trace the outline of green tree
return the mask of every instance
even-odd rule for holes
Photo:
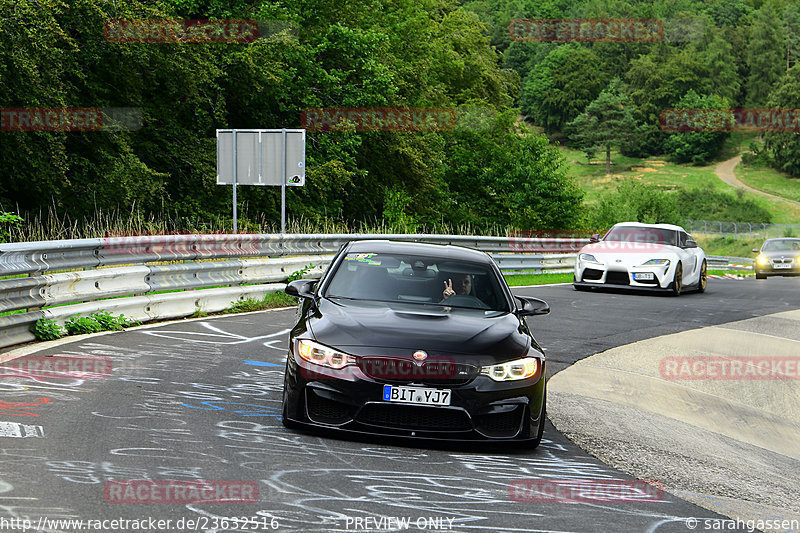
[[[707,162],[719,153],[730,134],[729,132],[708,130],[704,131],[678,132],[670,134],[665,144],[666,151],[671,154],[673,160],[679,163],[688,163],[701,164]],[[691,89],[674,107],[681,109],[713,109],[724,110],[730,108],[727,100],[714,95],[699,95]]]
[[[772,90],[785,71],[785,58],[786,46],[785,25],[781,19],[780,12],[774,2],[767,2],[756,12],[754,20],[750,28],[749,39],[747,43],[747,64],[749,68],[749,74],[747,80],[747,100],[750,105],[760,106],[765,104]]]
[[[737,102],[741,86],[739,81],[740,77],[737,67],[737,63],[733,48],[729,41],[715,29],[702,52],[705,62],[709,83],[707,87],[710,94],[716,95],[730,103]]]
[[[532,117],[535,123],[542,126],[549,132],[559,131],[566,123],[573,119],[593,100],[608,83],[609,79],[598,57],[588,48],[575,44],[558,46],[530,71],[525,81],[520,102],[523,112]]]
[[[662,43],[657,43],[651,52],[632,61],[631,66],[625,77],[628,84],[628,93],[636,108],[634,118],[644,126],[632,144],[627,147],[629,152],[663,153],[666,134],[658,128],[660,114],[692,89],[699,93],[705,94],[709,92],[710,83],[707,66],[693,43],[679,50]]]
[[[599,147],[604,149],[606,156],[606,174],[610,174],[611,158],[611,148],[619,147],[629,139],[636,129],[636,125],[633,115],[633,107],[625,95],[621,93],[621,82],[617,79],[612,82],[607,89],[603,90],[597,98],[587,106],[584,112],[568,125],[570,133],[570,140],[587,153],[587,157]]]
[[[797,116],[794,120],[794,126],[787,128],[791,131],[779,132],[768,132],[764,134],[765,146],[772,154],[772,164],[778,169],[794,177],[800,177],[800,134],[797,130]],[[769,108],[794,109],[800,108],[800,65],[794,65],[771,94],[768,102]]]
[[[546,136],[533,133],[514,123],[515,110],[497,114],[487,129],[472,131],[456,132],[447,140],[449,156],[439,168],[441,185],[434,194],[424,199],[439,213],[452,223],[477,226],[496,225],[512,225],[519,228],[570,228],[579,221],[583,194],[573,180],[566,176],[563,157],[555,146],[551,146]]]

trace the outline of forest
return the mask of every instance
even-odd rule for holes
[[[613,150],[631,157],[663,156],[678,163],[703,164],[715,158],[729,134],[723,131],[663,131],[658,118],[667,109],[800,108],[800,5],[788,0],[479,0],[301,0],[292,2],[253,0],[72,0],[66,1],[0,0],[0,105],[4,114],[0,145],[0,212],[74,219],[108,213],[179,221],[173,229],[196,231],[227,224],[231,215],[231,187],[216,185],[216,130],[226,128],[298,128],[307,109],[431,108],[452,110],[459,117],[453,127],[396,131],[351,127],[307,131],[306,186],[288,188],[288,217],[321,227],[332,221],[353,225],[386,221],[420,232],[443,226],[485,233],[493,228],[582,228],[592,224],[592,215],[558,148],[560,143],[584,151],[589,159]],[[529,19],[655,19],[663,23],[663,37],[653,42],[530,42],[509,31],[514,20]],[[221,42],[144,39],[134,43],[121,37],[118,21],[163,20],[160,31],[169,32],[169,20],[254,20],[262,30],[258,37]],[[10,121],[21,108],[135,110],[135,127],[78,129],[71,131],[18,131]],[[243,230],[263,231],[280,220],[279,187],[239,187],[239,207]],[[759,159],[790,176],[800,177],[800,133],[765,132]]]

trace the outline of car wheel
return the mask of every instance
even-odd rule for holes
[[[682,266],[679,262],[676,268],[674,277],[673,281],[671,285],[672,291],[673,296],[678,296],[681,294],[682,286]]]
[[[707,264],[705,259],[702,264],[700,274],[700,278],[698,284],[698,291],[701,293],[705,292],[707,285]]]
[[[756,279],[766,279],[767,277],[766,275],[758,273],[756,273]]]
[[[525,443],[525,448],[534,449],[538,447],[543,437],[544,428],[546,421],[546,396],[543,402],[542,409],[540,416],[541,423],[539,424],[539,428],[536,437],[532,440]]]

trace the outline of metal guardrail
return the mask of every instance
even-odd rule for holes
[[[287,277],[313,263],[315,267],[304,275],[311,277],[320,276],[333,254],[346,242],[356,239],[389,239],[464,246],[503,255],[495,257],[504,270],[541,271],[561,266],[560,262],[528,254],[528,263],[512,252],[547,249],[576,250],[587,241],[578,239],[389,234],[357,234],[289,235],[257,234],[213,235],[162,235],[0,244],[0,276],[28,276],[0,279],[0,313],[24,310],[28,312],[0,316],[0,348],[34,340],[30,328],[41,318],[49,318],[63,325],[68,318],[103,310],[141,321],[187,317],[198,311],[213,312],[230,307],[233,302],[250,298],[262,298],[268,293],[282,290]]]
[[[503,272],[572,272],[576,253],[514,253],[533,250],[578,251],[589,239],[454,236],[450,235],[364,234],[306,235],[240,235],[192,235],[125,237],[10,244],[0,244],[0,275],[15,276],[0,280],[0,312],[27,310],[22,313],[0,316],[0,348],[34,340],[30,328],[41,318],[49,318],[62,325],[69,318],[103,310],[143,322],[189,316],[198,311],[209,312],[222,311],[236,301],[263,298],[267,293],[283,290],[287,277],[311,264],[315,266],[303,276],[319,277],[340,247],[349,240],[388,239],[464,246],[490,252]],[[728,258],[719,258],[721,262],[713,266],[726,266]]]

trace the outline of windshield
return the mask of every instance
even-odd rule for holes
[[[488,265],[427,256],[410,256],[402,254],[378,253],[349,253],[339,265],[325,291],[324,297],[431,305],[509,312],[509,305],[497,275]]]
[[[659,228],[655,228],[628,226],[618,226],[611,229],[604,237],[603,241],[629,242],[659,244],[675,246],[677,243],[677,232],[673,230]]]
[[[763,251],[768,252],[777,252],[782,251],[793,252],[800,251],[800,239],[778,239],[766,241],[763,247]]]

